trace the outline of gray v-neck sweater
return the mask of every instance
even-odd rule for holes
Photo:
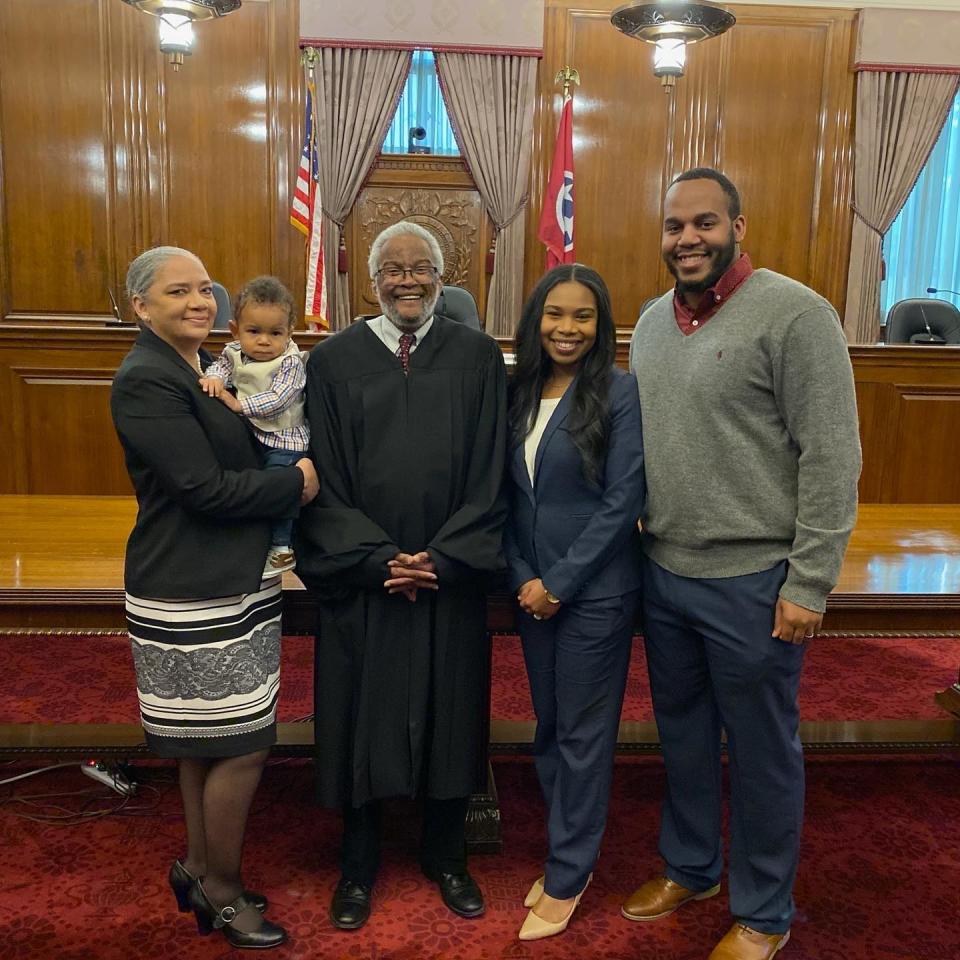
[[[631,343],[630,364],[639,382],[648,486],[643,545],[652,560],[677,575],[696,578],[722,578],[757,572],[788,559],[788,571],[781,597],[822,613],[828,592],[835,586],[855,518],[861,458],[853,378],[847,345],[836,313],[828,301],[800,283],[767,269],[755,270],[720,310],[692,335],[684,336],[675,322],[672,291],[649,308],[638,321]]]

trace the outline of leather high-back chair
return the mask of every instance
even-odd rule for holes
[[[228,292],[224,286],[217,282],[212,282],[214,299],[217,305],[217,313],[214,324],[213,329],[218,330],[227,330],[232,317],[232,309],[231,300]]]
[[[648,308],[660,299],[660,296],[658,295],[645,300],[640,309],[638,314],[638,318],[644,314]]]
[[[466,289],[451,285],[444,285],[435,309],[435,313],[462,323],[477,330],[481,330],[481,325],[477,305],[473,295]]]
[[[938,299],[916,298],[902,300],[892,306],[887,318],[887,344],[960,344],[960,310],[951,303]]]

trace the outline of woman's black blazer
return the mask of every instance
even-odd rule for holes
[[[245,420],[199,388],[199,375],[172,347],[145,328],[115,374],[111,395],[111,411],[138,501],[138,516],[126,548],[125,590],[138,597],[164,599],[213,598],[257,591],[269,543],[271,520],[295,515],[303,485],[303,474],[297,467],[263,470],[260,448]]]

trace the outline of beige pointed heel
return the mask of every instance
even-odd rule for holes
[[[592,878],[591,874],[582,890],[576,896],[565,918],[557,922],[548,921],[540,917],[531,908],[517,936],[520,940],[529,941],[541,939],[560,934],[565,931],[578,905]]]
[[[532,885],[524,900],[524,906],[530,908],[535,905],[544,891],[544,876],[540,876]]]

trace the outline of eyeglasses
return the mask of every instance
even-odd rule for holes
[[[423,263],[410,268],[403,268],[396,264],[388,264],[382,267],[377,271],[377,275],[386,281],[393,283],[401,282],[408,273],[416,282],[427,282],[435,278],[437,271],[433,264]]]

